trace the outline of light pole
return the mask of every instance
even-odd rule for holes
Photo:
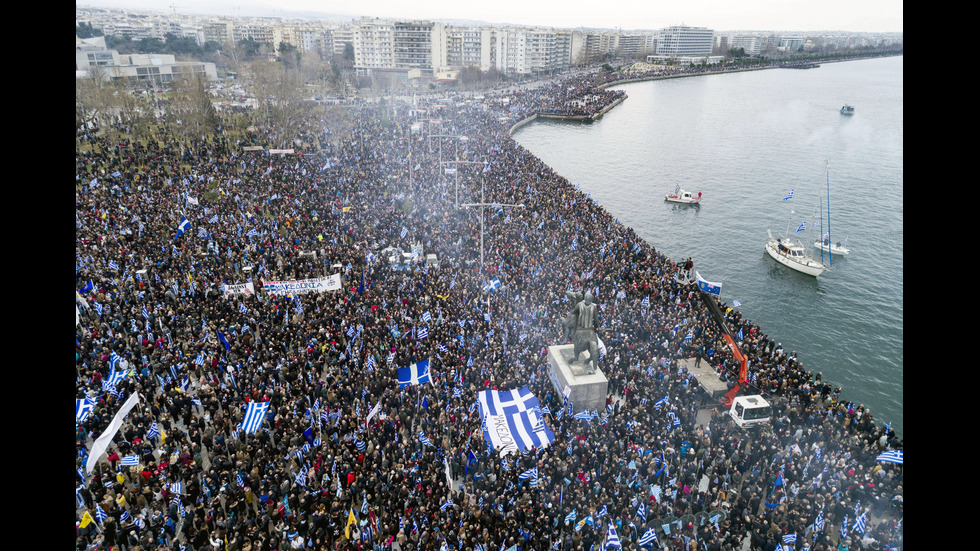
[[[455,208],[458,209],[460,205],[459,206],[458,200],[458,164],[486,164],[482,161],[462,161],[456,160],[454,161],[447,161],[446,164],[452,163],[457,165],[454,169],[455,183]]]
[[[456,138],[458,140],[468,141],[469,137],[458,135],[438,134],[427,135],[427,139],[432,138]],[[443,168],[442,153],[442,140],[440,139],[439,142],[439,166],[441,170]],[[456,177],[456,192],[455,205],[457,209],[459,208],[458,197],[458,174]],[[458,142],[457,140],[455,151],[455,161],[451,161],[454,162],[459,163],[458,158]]]
[[[520,208],[524,208],[524,204],[485,203],[485,180],[481,178],[481,203],[468,203],[459,205],[463,207],[481,207],[480,218],[480,272],[482,276],[484,268],[484,219],[485,207],[492,206]]]

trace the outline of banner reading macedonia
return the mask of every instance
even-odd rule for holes
[[[250,295],[255,295],[254,284],[251,282],[243,284],[236,284],[232,285],[222,284],[220,288],[224,297],[241,294]]]
[[[284,295],[290,295],[337,290],[341,288],[341,284],[340,273],[329,276],[325,278],[320,278],[292,281],[263,281],[262,285],[266,293]]]
[[[488,443],[498,450],[502,457],[512,453],[524,452],[533,447],[538,448],[547,447],[554,439],[554,434],[544,423],[543,416],[540,412],[538,400],[525,386],[518,390],[502,391],[487,390],[479,393],[478,398],[481,418],[485,419],[484,436]]]

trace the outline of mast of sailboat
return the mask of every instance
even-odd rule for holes
[[[832,237],[830,231],[830,201],[829,172],[829,159],[826,162],[826,170],[827,190],[828,198],[827,221],[828,250],[828,252],[830,266],[832,269],[833,256],[831,247],[833,243]]]
[[[823,263],[823,240],[822,236],[823,230],[823,216],[822,197],[820,201],[821,221],[820,243],[821,257],[821,263]]]

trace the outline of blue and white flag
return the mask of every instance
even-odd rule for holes
[[[639,504],[639,506],[637,511],[636,516],[641,519],[641,521],[645,523],[646,521],[646,514],[645,503],[641,501]]]
[[[497,290],[501,287],[501,283],[499,279],[495,277],[486,284],[483,288],[483,292],[486,293],[492,292]]]
[[[523,480],[530,479],[534,479],[538,478],[538,471],[536,467],[524,472],[519,475],[519,479]]]
[[[618,537],[614,524],[610,523],[608,527],[607,533],[605,541],[603,545],[603,550],[614,549],[621,549],[622,547],[621,543]]]
[[[139,465],[139,460],[138,456],[134,454],[135,455],[130,455],[122,457],[120,461],[120,466],[131,467]]]
[[[879,455],[876,459],[876,461],[883,462],[889,462],[899,464],[903,464],[903,450],[896,450],[892,451],[887,451]]]
[[[738,307],[742,305],[738,300],[734,300],[732,301],[733,307]]]
[[[477,394],[481,418],[485,419],[486,428],[482,430],[489,447],[501,450],[501,456],[519,452],[523,453],[532,448],[540,449],[549,445],[554,441],[554,433],[543,423],[538,400],[525,386],[517,390],[504,391],[486,390]]]
[[[866,513],[862,513],[859,517],[856,518],[852,529],[864,535],[866,531]]]
[[[183,233],[187,231],[191,228],[191,224],[186,218],[182,216],[176,232],[175,239],[180,237]]]
[[[650,303],[649,296],[645,296],[641,303],[641,306],[645,309],[649,308]]]
[[[156,422],[153,422],[146,434],[147,439],[153,438],[160,435],[160,432]]]
[[[446,501],[440,508],[441,511],[445,511],[447,508],[454,507],[454,504],[449,497]]]
[[[247,433],[255,433],[261,427],[267,412],[269,406],[269,402],[261,402],[253,401],[248,403],[245,416],[240,426]]]
[[[806,222],[804,221],[798,228],[796,231],[797,233],[803,231],[805,231],[806,227]]]
[[[720,295],[722,283],[715,283],[709,282],[703,279],[697,271],[695,272],[698,286],[701,290],[707,293],[716,295]]]
[[[94,410],[95,404],[88,397],[81,399],[76,399],[76,423],[83,423]]]
[[[419,329],[418,333],[417,340],[422,340],[427,339],[427,338],[429,334],[429,330],[427,326],[423,326],[423,327]]]
[[[642,547],[657,542],[656,530],[653,526],[644,533],[642,537],[638,540],[637,544]]]
[[[792,189],[783,200],[786,201],[792,199],[794,195],[795,189]]]
[[[427,383],[431,383],[429,368],[429,360],[424,360],[405,368],[398,368],[398,382],[402,389],[411,385],[417,385]]]
[[[565,523],[574,522],[576,522],[575,521],[577,517],[576,510],[574,510],[566,516],[564,520]]]

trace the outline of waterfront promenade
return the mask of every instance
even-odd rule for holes
[[[462,103],[451,111],[423,98],[415,107],[439,113],[444,134],[466,135],[460,157],[480,163],[461,167],[460,203],[481,200],[525,207],[486,209],[484,265],[480,266],[480,211],[454,210],[455,188],[427,135],[413,135],[406,105],[386,124],[371,105],[351,105],[354,128],[341,145],[320,151],[298,148],[296,156],[247,151],[226,137],[180,146],[178,133],[147,143],[115,143],[88,135],[76,158],[76,287],[84,301],[77,326],[76,398],[91,396],[96,405],[76,430],[77,466],[124,399],[140,392],[141,404],[129,414],[107,457],[77,480],[78,516],[103,510],[107,519],[78,531],[77,547],[203,548],[426,549],[585,549],[600,544],[610,521],[629,550],[652,528],[662,547],[737,548],[749,533],[752,546],[765,550],[792,533],[815,550],[835,547],[844,523],[853,543],[901,545],[903,467],[875,458],[902,445],[841,391],[800,364],[736,311],[725,308],[728,323],[744,332],[755,389],[773,398],[773,427],[749,439],[718,415],[706,425],[697,423],[698,383],[678,362],[698,354],[727,378],[734,364],[705,308],[689,289],[672,280],[676,265],[512,140],[511,125],[537,113],[545,88],[500,102]],[[557,323],[568,310],[561,298],[568,289],[592,291],[599,306],[611,408],[589,421],[573,419],[546,376],[546,346],[562,342]],[[551,409],[545,420],[556,436],[549,448],[503,458],[489,452],[472,406],[481,390],[525,387]],[[337,272],[345,278],[341,290],[288,297],[267,293],[260,282],[312,279]],[[394,270],[380,251],[391,244],[409,251],[416,242],[439,258],[439,267],[416,263]],[[432,384],[399,389],[396,368],[429,359]],[[254,435],[239,429],[247,402],[269,402],[269,412]],[[327,141],[319,121],[310,117],[303,131],[308,142]],[[252,280],[255,294],[223,294],[222,287]],[[854,515],[866,515],[866,536],[855,536]],[[283,138],[263,134],[258,142],[281,148]],[[536,467],[537,484],[520,475]],[[576,86],[599,86],[585,77]],[[190,226],[177,236],[182,217]]]

